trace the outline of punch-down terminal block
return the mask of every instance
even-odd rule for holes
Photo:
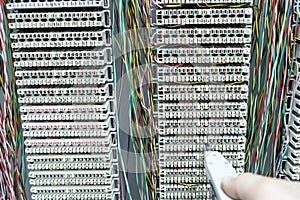
[[[203,44],[222,44],[226,43],[231,44],[247,44],[251,43],[251,39],[252,31],[251,27],[246,28],[234,28],[230,29],[222,28],[204,28],[200,29],[200,28],[193,29],[189,28],[173,29],[163,29],[161,28],[155,29],[154,37],[152,42],[157,45],[174,44],[190,45]]]
[[[108,101],[101,105],[89,105],[55,106],[21,106],[20,108],[21,116],[21,120],[26,121],[30,120],[39,121],[62,120],[72,120],[76,121],[85,120],[103,120],[108,118],[108,116],[113,115],[114,112],[113,101]]]
[[[18,99],[20,103],[29,104],[58,104],[81,103],[87,103],[85,104],[94,103],[103,103],[109,99],[114,98],[113,84],[110,83],[105,85],[104,87],[91,87],[59,88],[39,88],[21,89],[17,90],[19,98]]]
[[[233,1],[225,0],[156,0],[157,8],[153,10],[154,16],[152,22],[154,26],[152,30],[152,44],[156,47],[153,54],[157,63],[153,65],[157,73],[157,98],[158,102],[157,110],[159,141],[160,185],[160,199],[211,199],[210,186],[207,181],[206,175],[203,170],[204,164],[203,153],[207,150],[219,150],[224,157],[228,159],[238,173],[243,173],[245,145],[245,136],[247,132],[247,114],[248,86],[250,70],[249,63],[252,31],[253,9],[246,6],[252,4],[252,0],[237,0]],[[208,4],[228,4],[218,8],[208,8]],[[239,4],[244,4],[243,8],[239,8]],[[229,4],[235,6],[229,8]]]
[[[14,49],[13,60],[16,67],[15,75],[17,79],[18,90],[17,91],[20,108],[25,148],[27,154],[28,180],[31,199],[111,199],[115,200],[119,199],[118,176],[118,165],[114,101],[115,93],[113,85],[112,50],[110,1],[104,0],[53,0],[49,1],[33,0],[11,0],[7,4],[9,23],[11,34],[12,48]]]
[[[162,82],[171,83],[189,83],[187,82],[196,83],[204,83],[225,82],[223,83],[230,82],[248,82],[250,73],[249,72],[249,66],[245,65],[246,66],[224,66],[220,67],[214,66],[194,66],[176,67],[178,68],[170,67],[158,67],[158,81]]]
[[[218,127],[186,127],[182,128],[178,127],[170,127],[165,128],[160,126],[159,133],[162,136],[168,136],[187,135],[245,135],[247,131],[246,127],[224,127],[220,126]]]
[[[252,8],[241,8],[235,9],[230,8],[226,9],[171,9],[161,10],[163,9],[156,10],[156,19],[155,24],[159,26],[174,25],[178,25],[183,26],[183,25],[216,24],[244,24],[251,25],[252,23],[253,12]]]
[[[9,24],[9,29],[19,29],[50,28],[73,27],[104,27],[108,28],[111,26],[110,15],[110,11],[106,10],[107,11],[87,12],[70,12],[36,13],[12,13],[8,14],[8,18],[11,22]]]
[[[237,48],[179,48],[181,49],[173,48],[161,48],[156,51],[157,55],[155,57],[155,61],[158,63],[173,63],[171,64],[177,63],[181,64],[182,63],[212,63],[216,64],[237,63],[250,63],[250,56],[251,46],[247,44],[247,47]]]
[[[18,71],[14,74],[18,79],[15,83],[20,87],[32,85],[41,85],[39,86],[48,85],[80,85],[102,85],[108,83],[113,82],[112,71],[112,66],[105,66],[104,68],[100,69],[73,70],[62,70],[40,71]]]
[[[111,46],[111,33],[110,29],[104,29],[106,30],[98,31],[76,32],[58,32],[46,33],[48,32],[42,33],[13,33],[9,36],[12,40],[12,48],[16,49],[21,48],[46,48],[79,47],[94,47],[107,46]]]
[[[248,89],[247,85],[236,85],[232,86],[224,85],[162,85],[158,87],[158,100],[165,101],[200,101],[198,100],[205,101],[225,101],[232,100],[230,101],[239,100],[247,100],[248,96]]]
[[[17,52],[13,53],[13,57],[15,60],[14,65],[18,68],[29,68],[36,67],[34,68],[49,67],[72,67],[70,66],[77,67],[84,67],[95,66],[93,67],[101,66],[112,63],[111,57],[112,49],[107,47],[102,50],[94,51],[77,51],[55,52]]]

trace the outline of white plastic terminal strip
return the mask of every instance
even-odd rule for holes
[[[158,66],[157,70],[159,75],[161,74],[165,76],[170,74],[177,75],[201,75],[205,74],[210,75],[218,75],[220,74],[225,75],[229,75],[233,74],[238,75],[244,75],[249,74],[250,68],[249,70],[250,67],[246,65],[242,66],[238,65],[217,66],[214,65],[200,66],[195,65],[191,66],[178,67],[174,67],[162,66],[164,67]]]
[[[181,128],[171,127],[166,128],[162,127],[159,127],[158,131],[160,135],[164,136],[164,135],[168,136],[173,135],[245,135],[247,131],[246,127],[200,127],[185,127]]]
[[[18,100],[20,103],[31,104],[66,104],[75,103],[73,104],[80,103],[104,103],[108,100],[113,98],[114,94],[111,89],[110,85],[106,84],[104,88],[64,88],[58,89],[60,88],[38,89],[19,89],[18,92],[22,92],[18,95],[20,96]]]
[[[207,28],[199,29],[201,28],[191,29],[161,29],[163,28],[156,29],[155,34],[153,38],[153,42],[159,45],[170,44],[227,44],[225,43],[234,44],[242,44],[251,43],[252,30],[250,26],[250,28]]]
[[[107,129],[111,127],[110,123],[109,122],[114,118],[110,117],[110,120],[109,120],[102,122],[50,122],[52,123],[46,122],[40,122],[34,123],[36,122],[25,122],[22,124],[22,128],[26,130],[42,130],[49,129],[53,130],[66,129]]]
[[[247,47],[241,48],[161,48],[156,51],[156,57],[155,59],[157,63],[249,63],[250,59],[250,55],[251,49],[247,44]]]
[[[203,159],[180,160],[181,159],[171,160],[167,160],[159,163],[160,167],[167,168],[197,168],[204,167],[204,163],[200,161],[204,159],[202,158]],[[171,150],[178,150],[175,148],[171,148]],[[199,148],[194,148],[195,151],[199,150],[197,149]],[[186,149],[181,149],[184,150]]]
[[[176,185],[169,184],[165,184],[161,186],[161,191],[163,192],[167,192],[167,191],[176,193],[176,192],[180,193],[180,192],[184,193],[185,192],[192,192],[196,194],[196,193],[206,191],[211,187],[207,184],[205,184],[199,185],[199,184],[188,187],[183,185],[178,184]],[[172,198],[169,199],[178,199],[174,197]]]
[[[85,8],[86,7],[90,7],[105,8],[105,9],[109,8],[109,2],[111,1],[103,0],[87,0],[71,1],[67,0],[66,2],[65,0],[63,1],[55,0],[50,2],[46,1],[47,2],[42,1],[32,2],[34,1],[25,2],[11,3],[7,3],[7,8],[8,10],[17,9],[31,9],[50,8],[72,8],[81,7]]]
[[[19,70],[15,72],[15,76],[19,79],[36,78],[62,78],[73,78],[78,77],[87,78],[91,78],[95,77],[100,78],[104,78],[104,74],[108,74],[109,70],[112,70],[112,66],[108,65],[101,69],[94,69],[74,70],[48,70],[38,71],[34,70],[30,71],[21,71]]]
[[[165,152],[166,154],[170,154],[170,152],[178,152],[182,151],[183,152],[188,151],[190,152],[195,151],[200,152],[198,151],[206,149],[206,145],[202,143],[200,143],[200,141],[193,142],[189,142],[189,140],[186,140],[181,142],[179,141],[178,141],[174,143],[165,143],[164,145],[160,145],[159,148],[161,152]],[[196,147],[199,150],[195,150]]]
[[[234,92],[232,93],[225,93],[227,92],[219,94],[221,93],[219,93],[197,94],[190,93],[192,94],[186,93],[181,93],[177,94],[175,93],[159,95],[158,98],[161,101],[195,101],[199,100],[204,101],[224,101],[243,100],[247,100],[248,96],[248,94],[246,93],[242,93],[244,94]]]
[[[217,4],[223,4],[227,3],[231,4],[246,3],[253,3],[253,0],[155,0],[156,4],[170,5],[175,4],[202,4],[206,3]]]
[[[49,60],[45,59],[44,60],[26,61],[15,61],[14,64],[17,68],[24,68],[39,67],[37,68],[44,67],[75,67],[94,66],[98,67],[103,65],[106,64],[111,64],[111,61],[110,61],[106,63],[103,59],[99,58],[95,58],[77,59],[78,58],[70,59],[66,59],[62,58],[62,59]],[[108,55],[110,54],[105,54]],[[107,58],[110,59],[112,58]]]
[[[173,144],[167,144],[160,146],[159,147],[159,151],[162,152],[167,152],[165,153],[176,151],[174,152],[181,151],[187,152],[194,151],[203,151],[207,149],[207,147],[206,145],[194,144],[187,144],[189,143],[182,144],[180,143],[175,145]],[[222,152],[231,151],[241,151],[245,150],[245,145],[243,144],[228,143],[224,144],[206,144],[211,148],[218,151]],[[243,166],[243,161],[238,161],[238,165],[239,167]],[[172,164],[172,162],[169,162],[170,166],[164,166],[167,167],[177,167]],[[198,164],[198,163],[193,164],[193,162],[191,162],[192,165],[200,167]],[[162,162],[160,163],[165,163],[163,162]],[[188,167],[188,165],[185,166]]]
[[[33,179],[29,180],[29,184],[36,186],[49,186],[56,185],[54,186],[61,185],[108,185],[111,183],[111,179],[109,178],[101,178],[91,177],[85,176],[87,177],[69,178],[59,178],[37,179]]]
[[[26,137],[46,138],[57,137],[64,137],[68,138],[73,137],[108,137],[110,134],[110,130],[92,130],[86,129],[80,130],[69,130],[65,129],[67,130],[38,130],[24,131],[23,134]]]
[[[28,164],[28,169],[31,170],[85,170],[83,169],[90,170],[100,169],[103,170],[109,170],[110,166],[110,163],[97,160],[96,161],[92,160],[88,160],[86,161],[75,161],[53,162],[49,162],[45,161],[45,162],[32,163]],[[61,153],[65,154],[78,153],[82,154],[91,153],[99,153],[108,154],[109,152],[109,148],[107,147],[92,147],[86,146],[85,148],[83,147],[50,147],[44,148],[46,147],[32,148],[25,148],[25,152],[29,153],[33,152],[41,154],[46,153],[44,154],[55,153]]]
[[[12,40],[12,48],[50,48],[73,47],[88,47],[111,46],[111,31],[108,29],[102,31],[90,32],[52,32],[46,33],[48,32],[40,33],[41,32],[33,33],[12,33],[10,36]]]
[[[167,154],[163,153],[161,154],[159,159],[163,161],[165,160],[184,159],[203,159],[204,157],[202,152],[168,152]]]
[[[66,199],[98,199],[109,200],[113,198],[111,193],[105,192],[98,192],[94,191],[96,192],[71,192],[73,193],[67,192],[50,192],[44,193],[32,194],[31,197],[34,200],[38,200],[42,199],[47,200],[53,199],[57,200]]]
[[[182,110],[184,111],[189,110],[193,111],[200,110],[211,110],[209,111],[216,110],[246,110],[247,108],[247,103],[243,102],[212,102],[206,103],[202,102],[200,103],[196,102],[194,103],[159,103],[158,108],[161,112],[165,112]]]
[[[163,184],[175,184],[179,183],[192,184],[190,183],[198,184],[199,182],[202,183],[202,184],[207,182],[206,176],[196,176],[184,174],[181,174],[177,175],[164,177],[160,176],[160,182]],[[161,173],[160,174],[161,176]]]
[[[178,136],[180,135],[173,137],[167,136],[169,137],[161,137],[159,138],[159,142],[161,145],[170,144],[180,144],[184,143],[189,144],[195,144],[193,143],[201,144],[205,143],[206,144],[222,143],[226,144],[227,143],[244,144],[246,140],[247,139],[243,136],[242,135],[238,136],[220,136],[216,135],[200,136],[194,135],[188,136],[184,135]],[[182,155],[180,153],[176,152],[176,156],[190,156],[190,154],[186,154]],[[172,155],[172,152],[169,152],[168,156]]]
[[[223,152],[234,151],[244,151],[245,149],[245,144],[225,143],[227,144],[210,144],[211,148],[217,151]],[[244,161],[242,160],[232,160],[234,161],[230,161],[237,167],[243,167],[244,165]]]
[[[31,178],[68,178],[84,176],[98,177],[102,178],[106,178],[110,177],[109,171],[103,170],[79,170],[77,171],[65,170],[63,171],[32,171],[28,173],[28,176]],[[67,155],[70,156],[75,156],[73,155]],[[89,155],[84,155],[87,156]]]
[[[175,185],[173,190],[172,191],[162,192],[160,194],[160,199],[163,200],[177,199],[178,200],[189,200],[198,199],[205,200],[209,200],[211,195],[210,196],[210,192],[206,189],[202,191],[177,191],[176,185]]]
[[[205,173],[204,169],[200,168],[196,169],[195,168],[179,169],[171,169],[165,168],[167,169],[161,169],[161,173],[163,176],[168,175],[186,174],[188,174],[198,176],[205,175]]]
[[[25,152],[28,154],[59,154],[64,153],[68,154],[71,153],[75,154],[82,153],[103,153],[107,154],[110,152],[110,148],[109,147],[101,146],[56,146],[53,146],[49,147],[33,147],[29,148],[27,147],[25,148]],[[64,165],[62,169],[64,168],[73,167],[71,164],[74,162],[69,162]],[[89,169],[93,169],[93,166],[97,166],[97,163],[99,166],[99,163],[91,162],[92,163],[87,163],[88,166],[88,164],[92,167]],[[28,164],[28,169],[30,166],[35,164]],[[62,165],[61,163],[57,163],[57,165],[61,166]],[[80,169],[80,167],[78,168],[74,167],[73,169]],[[59,167],[55,167],[52,169],[56,169]],[[101,164],[103,163],[102,161]]]
[[[249,74],[245,75],[233,75],[229,74],[227,75],[216,75],[212,74],[210,75],[172,75],[158,76],[158,80],[161,82],[169,82],[184,83],[189,82],[196,83],[200,83],[219,82],[245,82],[249,81]]]
[[[231,160],[244,160],[245,158],[245,152],[223,152],[222,154],[226,159]],[[244,141],[245,143],[245,140]]]
[[[42,162],[60,162],[79,161],[99,161],[106,162],[110,160],[109,155],[96,154],[88,155],[83,154],[73,155],[68,155],[65,154],[61,155],[28,155],[26,159],[28,163],[29,162],[30,163],[35,162],[33,163]],[[52,174],[56,172],[51,172],[41,171],[40,174]],[[28,176],[32,178],[36,177],[34,176],[29,175],[32,173],[36,174],[36,172],[30,172]],[[74,172],[73,172],[74,174],[76,173]]]
[[[54,192],[70,192],[68,191],[77,192],[88,192],[92,193],[97,192],[101,193],[102,192],[108,192],[110,188],[108,187],[110,186],[87,186],[81,185],[83,186],[49,186],[51,187],[45,186],[35,186],[30,189],[31,192],[34,193],[41,193],[45,192],[49,193]]]
[[[242,118],[247,117],[247,112],[246,110],[242,111],[236,110],[230,110],[224,111],[226,110],[216,111],[200,111],[202,112],[197,111],[193,111],[189,110],[191,111],[180,111],[176,112],[176,111],[167,112],[163,112],[158,114],[158,117],[162,119],[166,119],[181,118],[179,119],[188,118],[212,118]]]
[[[158,89],[159,93],[158,98],[161,101],[174,101],[178,100],[182,101],[199,100],[205,101],[230,100],[248,100],[248,89],[247,85],[237,85],[233,87],[232,86],[210,85],[200,85],[192,86],[178,85],[176,88],[174,85],[168,86],[161,85]]]
[[[251,25],[253,20],[253,12],[252,8],[229,8],[227,9],[176,9],[156,10],[156,25],[160,26],[173,25],[178,25],[199,24],[247,24]]]
[[[209,66],[205,67],[179,67],[175,68],[165,67],[158,67],[158,82],[194,82],[192,83],[200,82],[198,83],[205,82],[236,82],[245,81],[245,82],[249,81],[249,66],[226,66],[218,67]]]
[[[17,80],[16,83],[19,86],[31,86],[38,85],[42,86],[47,85],[99,85],[104,84],[108,82],[112,82],[114,80],[111,78],[105,78],[101,79],[97,78],[82,78],[76,77],[74,78],[65,78],[63,79],[59,78],[55,78],[49,79],[51,78],[39,79],[33,79],[21,80]]]
[[[108,105],[102,106],[104,105],[93,105],[95,106],[89,105],[75,106],[64,106],[66,107],[61,109],[62,106],[30,106],[26,107],[22,106],[23,107],[19,110],[23,110],[20,112],[28,111],[25,113],[27,114],[21,114],[21,120],[25,120],[25,121],[29,120],[38,121],[46,121],[53,120],[57,121],[57,120],[61,121],[68,120],[66,121],[73,120],[77,121],[88,120],[104,120],[108,118],[108,116],[113,114],[113,113],[108,106],[110,105],[106,103]]]
[[[38,139],[26,139],[23,143],[27,146],[106,146],[109,144],[109,140],[104,138],[97,138],[89,139],[91,138],[85,139],[81,139],[83,138],[79,139],[42,139],[44,140]]]
[[[38,67],[62,67],[75,66],[79,67],[88,66],[97,66],[97,67],[112,63],[111,48],[106,48],[102,51],[88,51],[54,52],[36,52],[18,53],[14,53],[13,55],[17,61],[14,62],[14,65],[19,68]]]
[[[167,93],[213,93],[232,92],[238,93],[243,92],[247,92],[248,90],[248,86],[246,85],[161,85],[158,87],[158,91],[160,92]]]
[[[182,135],[184,136],[168,137],[160,137],[159,139],[159,143],[163,145],[170,144],[185,144],[183,143],[197,144],[204,143],[202,142],[206,139],[204,137],[194,136],[186,136]],[[171,156],[172,153],[173,152],[169,152]]]
[[[177,175],[172,175],[164,177],[164,176],[160,176],[160,182],[163,184],[170,184],[185,183],[192,184],[190,183],[198,184],[199,182],[202,183],[202,184],[207,182],[206,176],[202,175],[203,176],[198,176],[186,174],[175,174]],[[161,173],[159,174],[161,175]]]
[[[103,27],[107,28],[111,26],[110,11],[104,10],[105,11],[87,12],[60,12],[38,13],[8,13],[8,19],[12,21],[8,24],[10,29],[24,29],[31,28],[29,29],[38,28],[52,28],[75,27]]]
[[[84,58],[98,57],[101,56],[103,53],[103,51],[73,51],[59,52],[55,51],[57,52],[17,52],[13,53],[13,58],[17,59],[18,60],[37,59],[47,58],[49,59],[54,58],[58,59],[59,58],[67,58],[71,57],[79,58],[77,57]],[[111,48],[105,48],[102,50],[106,50]]]
[[[179,120],[171,119],[165,120],[161,119],[160,121],[159,119],[159,127],[244,127],[248,124],[247,123],[245,119],[200,119],[177,119]]]
[[[33,114],[21,115],[21,120],[26,121],[52,121],[50,120],[58,121],[56,120],[63,121],[81,121],[85,120],[92,121],[103,120],[107,119],[109,115],[114,114],[112,113],[61,113],[57,114],[51,113],[44,113],[42,114]]]
[[[160,169],[160,177],[162,178],[169,179],[169,177],[189,177],[187,178],[194,177],[201,177],[205,176],[205,174],[204,169],[200,168],[185,168],[175,169],[164,168]]]
[[[81,87],[75,88],[77,87],[71,88],[34,88],[18,89],[18,91],[17,92],[20,97],[33,96],[47,95],[51,96],[62,95],[80,95],[99,94],[105,94],[109,86],[113,87],[112,86],[111,84],[107,84],[103,87]]]
[[[99,94],[95,95],[96,94],[88,95],[89,94],[83,95],[61,96],[32,96],[21,98],[18,99],[19,103],[28,104],[68,104],[75,103],[73,104],[87,103],[91,104],[92,103],[104,103],[109,100],[112,99],[113,99],[114,96],[107,93],[100,95]]]
[[[75,105],[67,106],[69,105],[63,106],[54,106],[56,105],[50,106],[21,106],[20,108],[20,112],[23,113],[88,113],[93,112],[91,113],[98,112],[106,112],[110,111],[110,101],[107,101],[105,104],[101,105]]]

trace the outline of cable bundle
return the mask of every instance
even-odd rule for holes
[[[156,128],[154,118],[154,105],[153,98],[154,90],[151,63],[150,32],[150,1],[140,1],[128,0],[118,1],[114,0],[114,9],[113,24],[116,24],[113,30],[113,34],[115,47],[114,53],[115,59],[114,66],[116,71],[119,70],[122,76],[120,81],[116,85],[119,90],[117,99],[118,103],[118,115],[120,118],[122,112],[120,106],[125,101],[120,97],[126,93],[124,80],[128,79],[129,95],[128,107],[129,129],[127,134],[129,143],[124,153],[119,149],[121,172],[121,199],[157,199],[156,187],[158,174],[156,152]],[[135,158],[135,169],[125,169],[128,163],[124,165],[123,155],[132,153]],[[134,174],[134,183],[129,183],[128,179],[128,170]],[[138,191],[134,191],[129,185],[138,185]],[[134,198],[133,193],[139,196]],[[119,148],[121,147],[119,137]]]
[[[256,18],[253,30],[253,46],[252,65],[254,66],[252,84],[250,87],[249,114],[248,127],[248,138],[246,162],[246,170],[255,173],[271,176],[276,176],[277,164],[276,160],[280,158],[280,153],[281,139],[284,134],[283,129],[284,123],[283,118],[286,110],[285,101],[292,69],[289,58],[290,56],[290,50],[292,10],[293,0],[280,0],[276,1],[266,0],[258,1],[258,9],[256,9]]]
[[[23,168],[25,160],[23,159],[24,153],[21,129],[20,124],[18,106],[14,73],[14,69],[12,59],[12,52],[10,48],[9,38],[9,33],[7,24],[6,11],[4,6],[5,2],[1,1],[0,6],[1,11],[0,18],[0,25],[1,27],[0,32],[1,44],[0,48],[1,52],[0,62],[1,66],[0,73],[1,71],[1,84],[0,99],[4,98],[0,105],[0,116],[1,120],[0,129],[1,133],[0,142],[0,161],[1,159],[0,168],[1,168],[0,175],[0,181],[1,199],[26,199],[23,182],[24,174]]]

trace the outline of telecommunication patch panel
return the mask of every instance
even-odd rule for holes
[[[244,169],[245,149],[247,126],[249,87],[251,46],[253,11],[250,5],[254,2],[247,0],[228,1],[224,0],[186,0],[182,1],[174,0],[155,0],[156,6],[152,12],[152,34],[151,41],[154,48],[153,52],[154,62],[153,66],[157,73],[157,109],[159,152],[160,180],[158,189],[160,193],[160,199],[211,199],[211,187],[204,172],[204,151],[209,150],[216,150],[221,152],[235,168],[238,173],[243,173]]]
[[[119,199],[118,154],[117,154],[115,105],[114,71],[112,64],[111,1],[103,0],[55,0],[49,1],[31,0],[27,1],[11,0],[6,4],[8,11],[9,27],[11,31],[10,39],[12,43],[15,71],[18,99],[20,106],[21,124],[23,132],[28,174],[29,192],[28,197],[32,199]]]

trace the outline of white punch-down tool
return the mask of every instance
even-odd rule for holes
[[[206,152],[205,153],[205,166],[206,174],[211,185],[212,185],[213,191],[213,199],[222,200],[231,200],[231,198],[227,196],[224,192],[221,187],[221,182],[224,177],[236,177],[237,175],[236,171],[235,170],[232,166],[219,152],[215,151],[208,151]]]

